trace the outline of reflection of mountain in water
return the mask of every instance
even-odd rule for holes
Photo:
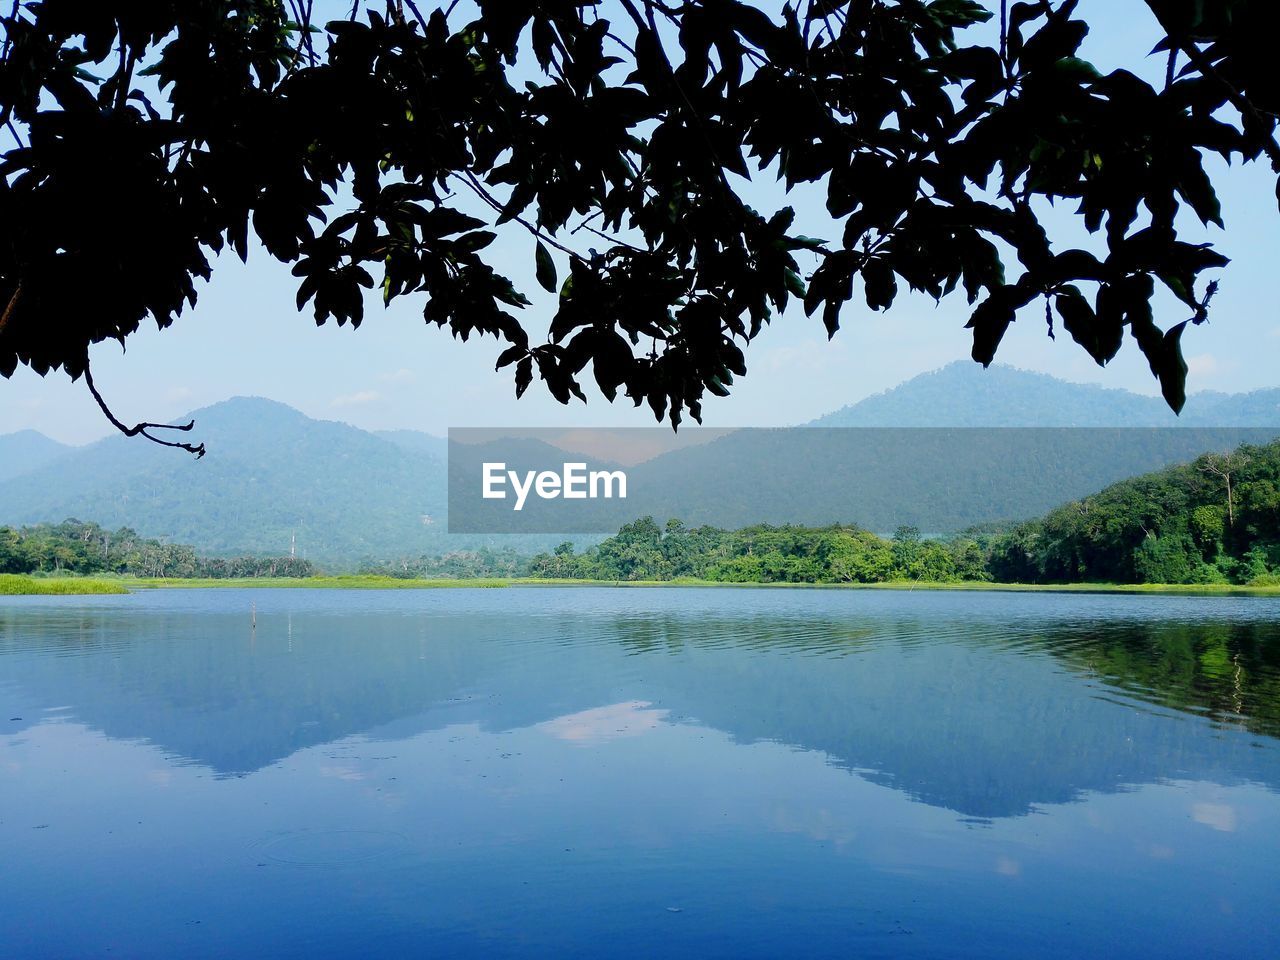
[[[1216,713],[1231,694],[1198,661],[1206,651],[1230,648],[1250,672],[1243,702],[1272,697],[1258,715],[1239,724],[1275,732],[1280,693],[1276,657],[1277,628],[1264,625],[1053,628],[1018,637],[990,637],[981,624],[903,620],[866,626],[873,634],[840,649],[839,635],[857,633],[847,622],[828,631],[813,623],[799,636],[783,627],[770,643],[752,628],[756,657],[729,656],[732,622],[704,626],[702,639],[678,639],[685,625],[645,624],[628,643],[643,655],[669,661],[669,669],[649,673],[669,689],[668,699],[706,725],[727,731],[740,741],[773,740],[827,753],[831,761],[930,804],[985,818],[1023,814],[1036,804],[1069,802],[1083,790],[1112,791],[1130,785],[1182,778],[1231,783],[1254,780],[1280,789],[1280,753],[1257,749],[1258,735],[1174,713],[1162,705],[1196,713]],[[1098,679],[1121,665],[1135,668],[1119,680],[1137,694],[1131,699]],[[674,642],[688,644],[679,657],[661,655]],[[1258,687],[1269,676],[1269,694]]]
[[[7,657],[2,675],[18,688],[20,700],[36,701],[38,707],[71,704],[67,715],[118,739],[149,739],[167,752],[201,763],[224,775],[245,774],[270,765],[298,751],[452,705],[474,689],[499,651],[492,631],[511,626],[509,618],[476,618],[461,622],[379,615],[325,616],[301,613],[260,617],[252,632],[246,615],[83,610],[66,616],[26,616],[19,610],[0,611],[0,653],[38,645],[43,657]]]
[[[301,749],[360,733],[397,738],[463,721],[494,730],[514,729],[608,704],[641,700],[746,742],[770,740],[825,753],[833,763],[937,806],[986,819],[1027,813],[1036,804],[1069,802],[1083,791],[1110,791],[1166,779],[1259,782],[1280,790],[1280,753],[1269,738],[1280,731],[1280,627],[1268,621],[1211,622],[1017,615],[1016,605],[1034,611],[1034,599],[988,596],[964,601],[879,595],[870,613],[847,594],[813,593],[809,612],[771,610],[770,594],[734,591],[700,593],[689,609],[609,609],[609,595],[593,591],[592,610],[576,610],[578,593],[557,591],[505,592],[396,611],[305,610],[263,613],[252,634],[243,614],[116,608],[0,607],[0,713],[20,704],[27,726],[54,707],[116,739],[148,739],[165,750],[231,776],[261,769]]]

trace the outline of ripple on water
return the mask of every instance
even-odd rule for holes
[[[273,862],[306,867],[327,867],[366,863],[387,858],[404,851],[408,846],[408,839],[402,834],[391,831],[348,829],[330,830],[300,829],[274,834],[252,844],[255,855]]]

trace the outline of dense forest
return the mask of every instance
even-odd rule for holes
[[[925,539],[913,528],[902,526],[890,540],[853,526],[806,527],[761,525],[733,531],[709,527],[687,528],[677,520],[662,527],[649,517],[629,524],[615,536],[579,554],[567,543],[530,561],[533,576],[606,580],[664,580],[684,577],[727,582],[868,583],[904,581],[941,582],[976,581],[1039,583],[1101,582],[1191,584],[1226,583],[1263,585],[1280,583],[1280,441],[1263,446],[1242,446],[1230,453],[1205,454],[1193,462],[1117,483],[1094,495],[1064,505],[1042,518],[1006,528],[975,530],[947,539]]]
[[[309,561],[293,557],[202,557],[190,546],[144,538],[128,528],[109,531],[94,523],[71,519],[57,524],[41,524],[16,528],[0,526],[0,573],[25,574],[29,573],[118,574],[144,577],[209,578],[254,577],[307,577],[317,572]]]
[[[359,566],[358,573],[405,579],[422,578],[462,579],[471,578],[518,578],[529,574],[530,555],[511,548],[482,547],[475,550],[457,550],[438,555],[425,555],[414,558],[403,557],[389,560],[366,560]]]
[[[1190,463],[1117,483],[1090,497],[1064,505],[1038,520],[1021,524],[988,542],[988,568],[997,580],[1027,582],[1109,581],[1140,583],[1280,583],[1280,445],[1280,441],[1261,446],[1244,445],[1229,453],[1208,453]]]
[[[532,576],[608,580],[660,580],[690,578],[724,582],[861,583],[899,581],[945,582],[990,579],[978,541],[967,538],[944,540],[923,539],[916,528],[901,527],[890,541],[853,526],[808,527],[759,525],[732,531],[711,527],[687,528],[676,519],[661,527],[650,517],[626,525],[617,535],[577,555],[570,544],[563,544],[552,553],[536,555],[529,566]]]

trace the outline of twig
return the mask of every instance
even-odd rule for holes
[[[10,320],[23,292],[23,286],[20,280],[4,311],[0,316],[0,332],[3,332]]]
[[[1008,5],[1007,0],[1001,0],[1000,17],[1000,58],[1005,68],[1007,75],[1009,63],[1007,54],[1008,42]]]
[[[313,4],[310,0],[289,0],[289,5],[292,11],[294,20],[298,27],[300,36],[297,54],[300,59],[304,51],[309,64],[313,66],[317,64],[318,60],[312,37],[312,26]]]
[[[512,216],[510,219],[524,227],[536,237],[553,247],[583,263],[589,263],[588,259],[577,252],[565,246],[520,216]],[[503,205],[487,191],[469,171],[463,171],[455,174],[487,204],[494,210],[501,214],[504,210]]]
[[[610,31],[606,31],[605,36],[615,42],[631,54],[633,56],[637,55],[635,49],[625,41],[612,32]]]
[[[654,11],[655,6],[673,23],[680,25],[673,12],[657,0],[642,0],[645,8],[648,29],[659,54],[666,64],[670,82],[688,109],[690,117],[705,141],[709,154],[721,168],[720,180],[727,185],[723,172],[724,165],[707,130],[706,119],[694,106],[672,69],[661,42]],[[621,0],[622,5],[637,25],[637,46],[646,26],[632,0]]]
[[[638,10],[630,0],[621,0],[623,7],[630,17],[636,26],[638,33],[646,28],[645,20],[641,17]]]
[[[613,244],[627,248],[640,253],[648,253],[649,251],[618,238],[605,233],[589,225],[588,222],[584,221],[570,233],[575,233],[579,230],[584,229]]]
[[[84,373],[86,383],[93,397],[104,414],[113,425],[126,436],[131,437],[140,435],[160,445],[181,449],[194,454],[197,460],[202,458],[206,452],[204,443],[196,445],[184,442],[168,441],[152,435],[149,430],[164,429],[188,432],[194,428],[194,420],[184,425],[165,424],[146,422],[139,423],[130,428],[125,426],[111,411],[94,384],[88,361],[86,357]]]
[[[422,14],[413,0],[403,0],[409,8],[425,32],[428,26],[427,21]]]
[[[589,222],[597,217],[602,216],[604,212],[603,210],[597,210],[596,212],[589,215],[577,227],[570,231],[570,236],[572,236],[582,229],[586,227]]]
[[[133,51],[129,51],[125,68],[119,84],[115,91],[115,109],[120,110],[127,104],[129,91],[131,85],[133,72],[137,62],[137,56]],[[122,40],[122,58],[125,48]]]
[[[1260,130],[1261,147],[1270,160],[1274,172],[1280,173],[1280,146],[1276,142],[1270,130],[1274,125],[1274,121],[1270,124],[1253,103],[1222,75],[1211,62],[1192,41],[1171,37],[1177,48],[1185,54],[1202,75],[1215,80],[1224,88],[1232,105],[1240,112],[1248,127],[1251,120]]]
[[[6,29],[5,39],[2,47],[0,47],[0,59],[6,58],[13,43],[10,30]],[[20,0],[14,0],[11,12],[8,19],[12,22],[16,23],[18,14],[20,9]]]

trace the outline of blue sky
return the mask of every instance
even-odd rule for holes
[[[201,287],[199,304],[166,332],[145,328],[129,340],[126,354],[114,343],[101,344],[92,352],[96,381],[122,420],[163,420],[234,395],[270,396],[317,418],[344,420],[367,429],[412,428],[441,434],[451,426],[636,426],[653,424],[646,407],[635,411],[627,401],[611,405],[589,389],[589,405],[560,406],[535,384],[516,402],[509,371],[492,370],[499,348],[491,339],[463,344],[421,321],[421,305],[405,301],[386,311],[373,305],[362,328],[316,327],[310,315],[296,312],[290,270],[258,251],[245,266],[232,256],[216,262],[213,281]],[[728,399],[708,398],[705,421],[710,426],[767,426],[800,423],[968,355],[967,308],[961,297],[938,305],[923,297],[903,297],[887,315],[852,306],[845,311],[842,331],[829,343],[819,321],[794,310],[776,320],[747,351],[748,373]],[[1229,169],[1214,167],[1228,230],[1194,228],[1188,239],[1211,240],[1230,258],[1209,324],[1189,331],[1184,339],[1192,390],[1244,391],[1280,385],[1280,315],[1275,306],[1275,254],[1280,235],[1274,180],[1264,165]],[[0,434],[31,427],[65,442],[82,443],[112,432],[84,388],[58,373],[41,379],[22,367],[10,381],[0,380]],[[1156,394],[1158,387],[1132,343],[1104,370],[1065,336],[1051,342],[1031,310],[1007,335],[997,361],[1066,378]],[[1159,77],[1164,60],[1144,59],[1158,37],[1153,18],[1141,0],[1083,0],[1079,11],[1094,27],[1084,53],[1104,70],[1121,65]],[[535,299],[525,318],[532,328],[545,327],[554,305],[550,299],[534,297],[532,238],[509,233],[491,248],[497,266]],[[768,184],[746,190],[750,201],[762,209],[779,201],[780,193]],[[1157,321],[1166,326],[1186,318],[1186,308],[1166,300]],[[806,218],[822,219],[812,195],[788,198]]]

